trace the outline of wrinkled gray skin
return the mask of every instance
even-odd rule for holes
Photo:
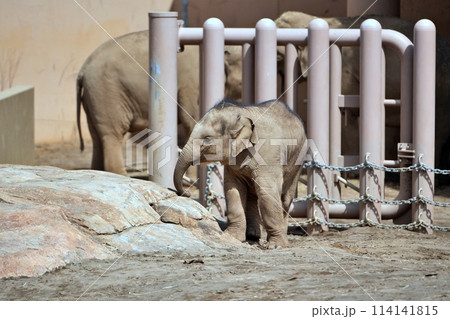
[[[240,106],[228,101],[222,101],[209,111],[196,125],[177,162],[174,174],[174,185],[179,193],[189,196],[183,187],[182,176],[192,164],[219,160],[224,166],[224,187],[227,209],[228,226],[226,231],[243,242],[246,238],[259,239],[261,235],[260,225],[261,219],[268,235],[268,248],[287,247],[287,214],[296,192],[301,163],[306,151],[306,147],[302,150],[306,137],[302,121],[284,103],[269,101],[257,106]],[[296,144],[285,148],[273,144],[282,139],[290,139],[289,145],[295,140]],[[217,154],[221,149],[224,155],[221,159],[211,158],[211,154]]]
[[[127,132],[136,133],[148,127],[148,103],[149,81],[147,74],[148,70],[148,30],[124,35],[115,40],[136,60],[137,64],[112,40],[105,42],[90,55],[80,70],[77,81],[77,121],[82,151],[84,147],[80,126],[80,108],[82,104],[87,116],[88,127],[93,141],[93,153],[91,168],[126,175],[122,151],[123,138]],[[178,136],[179,146],[183,147],[199,116],[199,57],[198,48],[193,46],[186,46],[183,52],[178,54],[178,103],[183,107],[178,109]],[[241,72],[240,47],[226,47],[224,71],[226,75],[225,92],[226,96],[235,99],[239,98],[241,83],[240,76]]]
[[[450,168],[450,129],[448,125],[450,118],[450,48],[449,41],[437,36],[436,69],[436,167],[443,168]],[[359,47],[344,47],[342,51],[343,60],[342,87],[342,94],[359,94]],[[386,98],[395,99],[400,98],[400,62],[396,53],[391,49],[385,47],[386,59]],[[399,109],[394,107],[386,107],[386,159],[397,159],[397,144],[400,140],[399,131]],[[414,23],[409,21],[394,17],[371,15],[365,15],[352,26],[352,28],[360,28],[361,23],[370,18],[376,19],[384,29],[391,29],[402,33],[412,41],[413,35]],[[344,154],[358,154],[358,113],[349,112],[347,126],[343,132],[342,148]],[[278,28],[307,28],[309,23],[317,17],[300,12],[284,12],[275,22]],[[329,24],[330,28],[349,28],[359,17],[336,17],[334,18],[322,18]],[[307,70],[307,47],[300,47],[299,52],[300,66],[303,73]],[[283,59],[283,52],[281,48],[279,58]],[[307,80],[307,72],[303,80]]]

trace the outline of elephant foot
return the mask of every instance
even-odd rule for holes
[[[245,233],[246,232],[239,227],[233,227],[228,226],[226,230],[224,232],[230,235],[238,240],[242,242],[245,242],[246,238]]]
[[[268,241],[266,247],[268,249],[279,249],[284,248],[288,246],[287,235],[280,235],[278,236],[270,236],[270,238],[268,238]]]
[[[259,240],[261,237],[261,231],[259,225],[258,225],[254,227],[250,226],[247,227],[246,235],[246,239],[252,241],[259,241]]]

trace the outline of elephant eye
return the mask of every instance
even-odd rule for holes
[[[213,139],[211,137],[207,137],[203,139],[203,145],[209,145],[213,143]]]

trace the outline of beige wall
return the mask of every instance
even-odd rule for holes
[[[0,90],[17,85],[33,85],[35,89],[35,142],[78,139],[75,122],[76,116],[75,82],[78,71],[89,54],[110,37],[72,0],[67,1],[55,0],[24,0],[18,1],[0,0]],[[172,0],[135,0],[131,1],[119,0],[76,0],[113,36],[148,28],[148,11],[167,11],[171,7]],[[84,126],[84,136],[90,136]]]
[[[39,142],[77,139],[76,123],[75,82],[78,71],[88,55],[110,37],[72,0],[16,0],[0,0],[0,90],[17,85],[31,85],[35,87],[35,140]],[[267,17],[274,19],[283,12],[289,10],[301,11],[320,16],[345,16],[347,12],[347,2],[352,0],[216,0],[189,0],[189,17],[191,26],[201,26],[207,18],[214,16],[221,18],[227,27],[253,27],[260,18]],[[113,36],[148,28],[148,11],[166,11],[170,9],[181,11],[181,0],[107,0],[76,0]],[[400,14],[402,18],[416,20],[426,17],[434,21],[437,26],[438,33],[450,39],[449,19],[446,15],[450,5],[448,1],[432,0],[428,1],[416,0],[390,0],[396,2],[400,1]],[[84,123],[84,136],[90,136]]]
[[[16,86],[16,87],[6,90],[0,92],[0,163],[32,165],[34,161],[34,89],[32,86]]]

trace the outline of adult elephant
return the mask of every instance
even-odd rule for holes
[[[450,130],[448,126],[450,119],[450,43],[437,35],[436,70],[436,167],[445,168],[450,168],[450,159],[449,152],[445,152],[445,143],[450,144]],[[414,23],[406,20],[394,17],[373,15],[366,15],[361,17],[342,17],[322,18],[329,24],[330,28],[360,28],[361,23],[367,19],[372,18],[380,22],[384,29],[391,29],[402,33],[412,41],[413,37]],[[342,68],[342,94],[359,94],[359,48],[345,46],[342,50],[343,61]],[[386,63],[386,98],[395,99],[400,98],[400,65],[398,55],[392,50],[385,47]],[[386,158],[395,159],[397,155],[397,144],[400,140],[399,131],[399,109],[395,107],[386,107]],[[343,154],[358,154],[358,113],[350,111],[346,122],[347,126],[343,131]],[[278,28],[307,28],[309,23],[317,17],[300,12],[285,12],[275,21]],[[299,47],[299,56],[301,71],[305,73],[301,81],[307,80],[307,66],[308,60],[306,47]],[[281,57],[283,56],[283,51],[279,50]]]
[[[287,218],[289,209],[297,190],[297,183],[306,149],[306,136],[302,120],[283,103],[272,100],[257,105],[241,106],[229,101],[222,101],[205,114],[195,127],[177,162],[174,173],[174,185],[179,193],[190,196],[184,189],[182,181],[183,175],[190,166],[205,162],[218,161],[225,165],[224,172],[224,187],[227,210],[228,227],[226,231],[243,242],[247,237],[258,240],[260,236],[260,215],[267,234],[268,248],[287,247]]]
[[[122,151],[123,140],[126,133],[136,133],[148,127],[148,105],[149,81],[147,73],[149,69],[148,44],[148,30],[127,34],[104,43],[91,54],[85,62],[78,75],[77,84],[77,122],[80,139],[80,146],[83,151],[84,145],[80,125],[80,110],[82,105],[87,117],[87,121],[93,144],[93,152],[91,168],[126,175]],[[197,47],[187,45],[182,52],[178,54],[178,137],[179,145],[183,146],[199,117],[199,55]],[[226,47],[224,71],[226,75],[225,94],[231,98],[238,98],[240,93],[241,54],[239,47]]]

